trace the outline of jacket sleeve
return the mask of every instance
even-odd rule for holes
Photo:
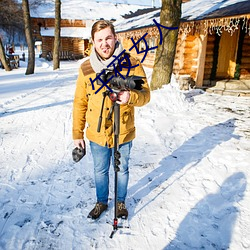
[[[82,71],[80,67],[76,84],[76,88],[75,93],[73,104],[73,125],[72,132],[73,140],[78,139],[83,139],[84,137],[84,133],[83,131],[85,127],[86,119],[86,113],[88,104],[88,100],[86,88],[86,80]]]
[[[146,104],[150,101],[150,88],[149,88],[147,80],[146,75],[142,66],[140,62],[138,60],[137,63],[138,64],[140,65],[135,68],[135,70],[134,75],[143,77],[144,84],[142,84],[142,90],[138,90],[134,89],[130,91],[130,98],[128,104],[129,105],[140,107]]]

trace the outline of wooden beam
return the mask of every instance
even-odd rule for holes
[[[200,34],[199,39],[199,49],[198,62],[196,76],[195,82],[197,87],[202,87],[203,83],[204,74],[205,62],[206,56],[207,38],[208,36],[203,35],[205,34]]]

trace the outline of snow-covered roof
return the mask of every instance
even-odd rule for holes
[[[160,9],[156,9],[155,11],[141,15],[136,16],[132,18],[124,19],[120,19],[115,22],[114,23],[115,28],[116,32],[119,32],[124,31],[146,27],[154,25],[153,19],[155,19],[159,24],[160,18]]]
[[[122,15],[127,14],[134,12],[139,9],[146,8],[150,8],[150,6],[146,6],[133,4],[118,4],[107,2],[98,2],[91,0],[61,0],[61,19],[82,20],[96,20],[101,18],[110,20],[113,19],[119,19]],[[47,0],[47,2],[41,5],[36,9],[30,9],[31,17],[50,18],[55,18],[55,4],[51,1]]]
[[[90,28],[78,27],[62,27],[61,30],[61,37],[75,37],[85,39],[89,39],[91,35],[91,30]],[[51,28],[41,28],[41,30],[40,31],[42,36],[54,36],[54,30],[56,29],[49,27]]]
[[[182,4],[182,19],[188,21],[204,19],[220,17],[230,16],[250,13],[250,1],[248,0],[201,0],[190,0],[192,1]]]
[[[182,4],[182,15],[181,17],[182,21],[191,21],[204,19],[208,19],[220,17],[239,15],[246,14],[250,14],[250,0],[192,0]],[[114,24],[117,32],[128,31],[128,30],[137,29],[154,25],[153,19],[160,23],[160,7],[150,12],[145,14],[134,16],[133,14],[131,18],[117,20]]]

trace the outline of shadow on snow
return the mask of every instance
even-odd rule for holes
[[[26,108],[22,108],[17,110],[11,111],[6,111],[2,113],[0,113],[0,117],[6,117],[6,116],[18,114],[31,111],[39,110],[41,109],[53,107],[63,105],[70,103],[74,102],[72,101],[74,100],[67,100],[65,101],[57,102],[49,104],[40,105],[35,107]]]
[[[150,203],[163,193],[169,187],[189,170],[197,165],[213,150],[219,145],[233,138],[239,139],[239,136],[234,135],[235,125],[235,119],[229,119],[230,120],[211,126],[205,128],[185,142],[170,155],[161,160],[158,167],[145,176],[134,185],[130,187],[128,191],[131,202],[137,203],[144,197],[154,194],[154,196],[135,212],[136,206],[132,206],[133,211],[130,210],[130,216],[132,217],[138,213]],[[227,247],[230,241],[231,229],[236,218],[237,209],[232,205],[235,200],[242,198],[238,193],[244,192],[246,183],[245,177],[241,172],[226,180],[218,194],[210,195],[198,204],[186,217],[179,227],[176,239],[171,242],[169,246],[164,249],[177,249],[176,247],[181,241],[183,245],[181,249],[186,249],[188,246],[193,247],[196,245],[202,246],[202,243],[207,242],[212,246],[219,247],[223,246]],[[187,169],[180,176],[168,183],[166,183],[176,172],[180,171],[185,168]],[[165,187],[158,188],[165,183]],[[221,203],[216,204],[217,200]],[[222,240],[219,235],[223,236]]]
[[[184,219],[181,223],[177,231],[176,236],[163,250],[197,249],[229,249],[232,233],[239,210],[234,204],[243,199],[247,183],[246,176],[241,171],[232,175],[226,179],[216,194],[208,194],[204,199],[197,203],[195,207],[191,209]]]
[[[226,121],[212,126],[210,126],[205,128],[185,142],[179,148],[172,152],[172,154],[162,159],[160,163],[158,168],[149,173],[140,180],[134,185],[129,188],[129,196],[136,200],[146,196],[149,194],[170,178],[174,173],[179,171],[189,165],[188,169],[185,172],[191,168],[197,166],[201,160],[207,156],[214,148],[222,143],[227,141],[233,138],[239,139],[239,136],[235,136],[233,133],[235,128],[235,119],[230,119]],[[152,201],[174,183],[169,183],[165,188],[152,199],[148,203]],[[143,207],[136,212],[137,214]],[[144,207],[147,205],[146,203]]]

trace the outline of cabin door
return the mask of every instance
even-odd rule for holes
[[[233,34],[232,37],[229,32],[225,31],[221,34],[221,37],[219,47],[218,63],[217,66],[216,78],[221,78],[219,79],[226,78],[233,78],[234,76],[236,64],[236,60],[238,47],[239,31],[240,30],[236,30]]]

